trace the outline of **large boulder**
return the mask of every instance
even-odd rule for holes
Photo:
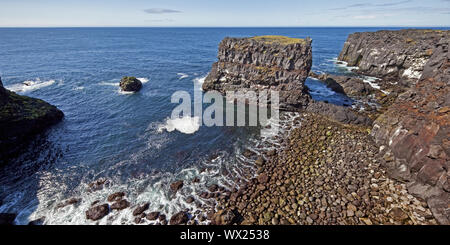
[[[125,92],[137,92],[141,90],[142,86],[142,82],[136,78],[134,77],[123,77],[120,82],[120,88]]]
[[[34,136],[42,132],[51,126],[61,121],[64,116],[63,112],[58,109],[54,106],[47,103],[42,100],[19,95],[4,88],[1,82],[0,84],[0,165],[7,163],[9,159],[19,153]]]
[[[310,98],[307,88],[304,84],[312,65],[312,60],[311,39],[299,39],[280,36],[261,36],[250,38],[226,38],[219,44],[218,62],[214,63],[211,71],[205,80],[203,87],[204,91],[214,90],[224,94],[228,91],[241,91],[245,93],[249,91],[257,92],[264,90],[274,90],[279,91],[281,109],[294,111],[302,108],[309,102]]]
[[[450,31],[414,29],[408,29],[409,30],[367,32],[351,34],[344,45],[343,49],[339,56],[338,60],[347,62],[349,66],[354,66],[358,67],[357,72],[366,75],[382,78],[400,80],[406,85],[412,86],[420,79],[425,65],[429,60],[433,54],[433,50],[435,45],[440,39],[449,35]]]
[[[426,199],[436,219],[442,224],[450,224],[450,129],[450,55],[449,48],[450,38],[447,31],[447,37],[435,44],[432,51],[432,55],[423,69],[422,76],[417,84],[399,96],[392,106],[374,122],[372,134],[378,144],[382,145],[386,149],[385,156],[385,165],[392,176],[408,181],[410,192]]]
[[[188,214],[187,213],[182,211],[182,212],[177,213],[173,215],[170,219],[169,225],[178,225],[187,224],[187,223],[189,220]]]
[[[109,205],[107,204],[102,204],[104,205],[99,205],[92,207],[86,211],[86,218],[91,220],[96,221],[101,219],[107,215],[109,214]]]

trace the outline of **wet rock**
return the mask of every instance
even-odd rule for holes
[[[122,210],[127,208],[131,205],[130,204],[127,200],[123,199],[118,201],[117,201],[111,205],[111,209],[114,210]]]
[[[120,82],[120,89],[121,87],[122,91],[129,92],[138,92],[142,87],[142,82],[137,79],[138,78],[132,77],[123,77]]]
[[[208,188],[209,191],[212,192],[216,192],[218,190],[219,186],[216,184],[212,184],[214,185],[210,185]]]
[[[125,195],[125,193],[123,192],[117,192],[115,193],[114,193],[108,196],[107,200],[109,201],[107,202],[114,202],[122,200]]]
[[[174,215],[170,218],[170,220],[169,224],[172,225],[176,225],[187,224],[189,218],[187,213],[182,211]]]
[[[67,206],[76,204],[80,203],[82,199],[80,198],[73,198],[69,199],[61,203],[57,204],[56,208],[58,209],[63,208]]]
[[[146,218],[151,221],[157,220],[160,215],[160,212],[152,212],[148,214],[147,214]]]
[[[183,187],[184,183],[184,182],[180,180],[181,181],[177,181],[173,183],[170,185],[170,189],[175,193]]]
[[[33,226],[43,225],[45,221],[45,217],[42,217],[40,218],[29,222],[28,225]]]
[[[102,204],[104,205],[100,205],[92,207],[85,212],[86,214],[86,219],[89,219],[95,221],[102,219],[104,217],[109,214],[109,205],[107,204]]]
[[[148,210],[150,203],[146,203],[142,205],[137,207],[133,212],[133,216],[137,216],[142,214],[143,213],[147,210]]]
[[[98,191],[103,189],[105,184],[107,183],[107,179],[105,178],[100,178],[96,180],[90,183],[89,183],[88,187],[88,191],[93,192]]]
[[[186,198],[186,202],[189,204],[193,203],[195,201],[194,197],[190,196]]]

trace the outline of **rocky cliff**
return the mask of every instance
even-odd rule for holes
[[[384,156],[385,165],[393,176],[409,182],[408,187],[410,192],[426,200],[437,220],[442,224],[450,224],[450,95],[450,60],[449,45],[450,41],[449,32],[436,32],[425,35],[423,39],[414,41],[421,44],[416,46],[417,54],[411,53],[415,49],[409,49],[407,45],[404,51],[393,49],[392,54],[403,55],[401,69],[397,68],[399,74],[404,74],[406,70],[411,69],[410,61],[421,56],[426,63],[420,70],[421,77],[415,86],[400,95],[392,106],[375,121],[372,134],[378,144],[382,145]],[[378,49],[379,43],[391,40],[386,38],[391,34],[377,41],[372,40],[375,46],[365,46],[364,50]],[[401,38],[406,38],[405,33],[411,33],[413,39],[417,37],[413,35],[418,32],[406,31],[401,31],[398,38],[393,38],[397,43]],[[368,72],[385,74],[385,69],[379,70],[378,62],[375,58],[375,67]],[[370,65],[370,59],[363,55],[360,64],[362,68]],[[343,52],[344,56],[353,52],[348,42]],[[355,40],[362,36],[382,35],[378,34],[358,34],[348,39]],[[430,42],[434,40],[445,33],[446,37],[434,43],[432,47]],[[425,52],[432,56],[424,56]],[[432,48],[429,52],[424,49]]]
[[[365,75],[391,79],[409,86],[418,81],[422,75],[424,67],[433,54],[433,50],[436,43],[444,37],[449,35],[450,31],[430,30],[411,30],[367,32],[351,34],[345,43],[342,51],[339,56],[339,60],[347,62],[349,66],[354,66],[358,67],[357,72]]]
[[[226,38],[220,43],[218,55],[218,62],[214,63],[211,71],[205,80],[203,87],[203,91],[215,90],[225,94],[228,91],[258,91],[267,89],[280,91],[280,108],[286,110],[297,110],[307,105],[310,98],[306,87],[304,84],[312,65],[312,60],[311,39],[298,39],[279,36],[262,36],[250,38]]]
[[[19,95],[4,88],[0,78],[0,166],[7,163],[8,159],[20,150],[32,136],[41,132],[50,126],[62,120],[64,114],[54,106],[51,105],[41,100]]]

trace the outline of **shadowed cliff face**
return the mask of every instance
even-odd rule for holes
[[[51,105],[41,100],[19,95],[4,88],[0,80],[0,166],[7,163],[8,159],[21,150],[31,138],[33,136],[43,131],[50,126],[62,120],[64,114],[54,106]]]
[[[203,84],[203,90],[207,91],[214,90],[224,93],[227,91],[258,91],[266,89],[280,91],[280,105],[281,109],[290,110],[297,110],[305,106],[310,99],[306,86],[304,84],[312,65],[312,60],[311,39],[297,39],[275,36],[262,36],[264,37],[244,38],[240,39],[236,38],[226,38],[220,43],[218,55],[218,62],[214,64],[210,73]]]
[[[425,66],[433,54],[436,42],[449,35],[450,31],[430,30],[402,30],[400,31],[385,31],[358,33],[350,34],[338,59],[347,62],[349,66],[355,66],[359,68],[356,72],[366,75],[395,80],[401,79],[402,84],[409,86],[416,83],[421,77]]]
[[[423,75],[414,87],[399,96],[394,104],[382,115],[376,120],[372,133],[377,143],[386,146],[387,151],[384,157],[387,167],[395,177],[409,181],[409,191],[427,200],[437,220],[443,224],[450,224],[450,97],[450,60],[449,45],[450,39],[447,31],[447,36],[434,45],[432,54],[423,69]]]

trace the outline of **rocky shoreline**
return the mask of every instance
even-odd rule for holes
[[[196,225],[208,224],[217,225],[423,225],[450,224],[449,152],[450,104],[449,100],[450,62],[448,32],[416,30],[405,30],[396,32],[357,33],[349,36],[339,58],[350,66],[358,66],[357,74],[376,76],[378,88],[360,77],[310,73],[312,59],[310,39],[294,39],[272,36],[239,39],[225,38],[220,45],[218,59],[203,85],[204,91],[217,90],[222,93],[229,90],[275,89],[282,93],[282,109],[297,115],[289,130],[279,137],[279,146],[274,149],[258,152],[246,151],[242,154],[254,164],[255,172],[253,177],[243,176],[238,186],[223,186],[209,182],[202,192],[185,198],[184,202],[195,205],[196,209],[179,210],[170,216],[161,210],[149,210],[149,203],[130,203],[125,192],[113,192],[106,198],[95,201],[84,212],[86,219],[97,223],[112,213],[118,213],[127,209],[131,210],[134,224],[177,225],[181,224]],[[354,108],[338,106],[312,100],[304,83],[308,75],[322,81],[333,91],[344,94],[356,100],[362,106]],[[185,180],[177,180],[167,185],[168,195],[174,195],[188,185],[198,183],[200,179],[196,178],[189,183]],[[98,179],[87,186],[92,193],[107,187],[110,180]],[[57,209],[78,205],[82,200],[78,198],[71,198],[57,205]],[[46,221],[44,217],[29,224],[42,223]],[[383,43],[389,43],[392,47],[384,47]]]

